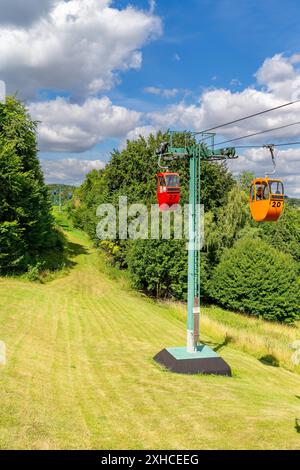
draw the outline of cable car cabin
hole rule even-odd
[[[163,173],[159,173],[156,175],[157,179],[157,200],[161,211],[175,210],[180,201],[180,178],[178,173],[165,172]]]
[[[269,221],[277,221],[282,212],[284,204],[284,187],[282,181],[277,179],[262,178],[258,178],[252,181],[250,192],[250,208],[253,219],[258,222]]]

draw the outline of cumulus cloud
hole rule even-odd
[[[30,112],[34,119],[40,122],[38,131],[39,141],[39,146],[41,151],[66,152],[82,152],[90,149],[105,138],[123,138],[128,132],[136,127],[140,118],[140,113],[128,109],[120,106],[116,106],[106,97],[100,98],[88,98],[82,105],[69,102],[67,99],[59,97],[54,100],[43,102],[33,103],[30,107]]]
[[[265,109],[276,107],[288,101],[300,98],[300,55],[286,57],[281,54],[277,54],[273,58],[267,59],[256,73],[257,82],[255,87],[248,87],[241,91],[236,91],[220,88],[205,90],[201,96],[198,103],[187,104],[183,101],[166,107],[162,112],[155,112],[148,115],[150,122],[163,128],[176,127],[184,129],[189,128],[195,130],[200,130],[212,127],[225,122],[234,120],[244,116],[257,113]],[[243,121],[219,130],[223,136],[231,138],[250,133],[300,121],[300,104],[296,105],[256,117],[250,120]],[[290,127],[272,134],[272,138],[276,139],[294,137],[299,135],[299,127]],[[261,138],[265,141],[266,137]]]
[[[296,73],[293,66],[294,62],[294,56],[290,57],[284,57],[283,54],[277,54],[271,58],[267,58],[256,74],[257,82],[260,84],[266,84],[270,88],[275,83],[286,81],[286,80],[295,78]]]
[[[148,138],[151,134],[156,135],[159,130],[160,129],[151,125],[146,125],[144,126],[138,126],[129,131],[123,139],[121,140],[118,148],[121,151],[126,148],[126,145],[128,140],[130,141],[137,140],[141,137]]]
[[[152,15],[153,14],[156,8],[156,0],[149,0],[149,11]]]
[[[150,126],[141,126],[137,127],[132,130],[126,135],[126,139],[130,140],[134,140],[139,138],[141,136],[146,138],[151,134],[155,135],[156,133],[159,129],[153,126],[149,125]]]
[[[105,163],[100,160],[83,160],[72,158],[66,158],[64,159],[56,160],[52,160],[42,159],[41,162],[45,177],[47,183],[58,183],[76,185],[80,185],[84,178],[86,174],[95,169],[98,170],[105,167]]]
[[[150,136],[150,134],[156,135],[156,134],[159,130],[160,129],[151,125],[146,125],[144,126],[138,126],[129,131],[125,137],[121,142],[119,146],[120,150],[124,149],[128,140],[132,141],[133,140],[137,140],[141,137],[142,137],[146,138]]]
[[[242,85],[241,81],[239,79],[235,78],[234,78],[230,81],[230,85],[234,87],[238,87]]]
[[[0,25],[10,25],[27,26],[31,24],[41,17],[49,12],[56,2],[56,0],[0,0]]]
[[[289,57],[286,57],[282,54],[277,54],[271,58],[266,59],[255,75],[257,80],[258,84],[265,86],[267,92],[271,93],[277,97],[283,99],[294,98],[292,99],[300,98],[300,70],[299,66],[300,62],[300,54],[295,54]]]
[[[248,88],[240,92],[234,92],[224,89],[217,89],[205,91],[201,97],[199,104],[187,104],[182,102],[169,106],[162,112],[149,113],[149,117],[152,122],[166,128],[170,126],[182,128],[189,128],[195,130],[200,130],[212,127],[225,122],[234,120],[244,116],[256,113],[265,109],[271,108],[282,104],[284,100],[271,93],[251,88]],[[250,133],[288,123],[287,118],[294,122],[297,115],[300,121],[300,106],[283,110],[267,115],[263,115],[248,121],[243,121],[225,128],[221,130],[222,134],[231,137],[236,137],[248,131]]]
[[[75,94],[97,93],[111,88],[118,80],[118,72],[141,68],[142,58],[141,46],[161,33],[161,21],[153,12],[153,7],[148,11],[143,11],[130,6],[124,9],[117,9],[112,6],[112,0],[57,0],[49,11],[45,5],[43,16],[26,28],[18,24],[17,19],[11,25],[0,24],[0,75],[7,83],[9,93],[21,90],[22,96],[33,97],[37,89],[71,90]],[[29,1],[29,5],[36,5],[36,15],[40,15],[38,4],[45,3]],[[10,0],[10,4],[16,8],[16,0]],[[49,6],[53,2],[46,2]]]
[[[167,88],[155,87],[152,86],[144,88],[144,92],[146,93],[164,97],[167,98],[171,98],[176,96],[179,92],[180,91],[176,88]]]

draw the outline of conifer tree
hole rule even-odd
[[[24,104],[14,97],[8,97],[5,103],[0,104],[0,272],[5,273],[13,271],[26,270],[28,266],[36,263],[47,251],[56,247],[61,247],[59,238],[54,229],[54,223],[51,213],[51,204],[38,157],[36,133],[36,124],[31,118]]]

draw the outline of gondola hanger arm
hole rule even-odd
[[[275,145],[273,144],[268,144],[263,147],[266,148],[270,150],[273,166],[274,167],[273,172],[267,173],[266,172],[266,177],[273,175],[276,173],[276,168],[275,151]]]

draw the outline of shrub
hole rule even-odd
[[[172,240],[171,242],[167,240],[137,240],[130,243],[126,259],[133,283],[134,287],[140,289],[153,296],[166,298],[185,299],[186,295],[187,267],[187,253],[184,241]]]
[[[232,248],[226,250],[222,256],[219,264],[214,271],[209,290],[211,297],[219,302],[222,306],[266,319],[289,323],[299,319],[300,293],[299,268],[290,255],[280,252],[261,240],[242,239]]]
[[[32,281],[36,281],[40,280],[40,273],[44,266],[44,263],[42,263],[38,262],[36,265],[28,267],[27,276],[28,280]]]

